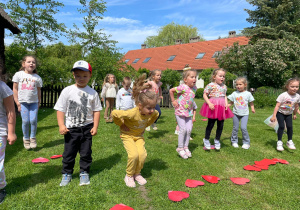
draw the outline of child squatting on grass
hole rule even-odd
[[[16,116],[13,95],[13,91],[2,81],[0,81],[0,204],[4,201],[6,194],[5,188],[7,183],[6,182],[5,174],[4,170],[5,148],[6,150],[7,141],[11,146],[16,141],[17,137],[15,133]]]
[[[146,82],[146,74],[143,74],[135,81],[132,92],[133,92],[133,97],[135,101],[136,107],[132,109],[128,110],[114,110],[111,115],[115,124],[120,126],[120,136],[122,140],[128,155],[128,159],[127,163],[126,174],[124,180],[128,187],[136,187],[135,180],[141,185],[145,185],[147,182],[141,175],[140,173],[145,161],[147,154],[146,150],[144,146],[145,142],[143,135],[146,127],[152,125],[157,118],[158,118],[159,114],[155,109],[157,102],[157,94],[153,91],[151,91],[152,88],[150,84]]]
[[[179,126],[178,144],[178,148],[176,150],[181,158],[186,159],[192,157],[191,153],[188,147],[189,145],[190,138],[193,125],[192,116],[193,118],[193,105],[195,94],[197,89],[196,85],[196,77],[197,75],[195,70],[191,70],[191,67],[186,66],[183,70],[183,78],[184,84],[174,88],[170,89],[170,97],[173,105],[175,109],[175,114],[176,120]],[[177,92],[178,96],[177,100],[174,99],[174,93]]]
[[[249,149],[250,147],[250,138],[247,130],[247,126],[249,115],[249,111],[248,104],[250,104],[252,113],[255,113],[254,105],[253,100],[254,102],[254,99],[252,95],[249,91],[246,91],[247,86],[247,82],[246,78],[242,77],[240,77],[236,79],[236,88],[237,90],[232,93],[232,94],[228,96],[229,101],[228,107],[234,104],[233,109],[233,114],[234,112],[233,121],[233,128],[231,137],[231,141],[232,145],[234,148],[238,148],[238,139],[239,121],[241,121],[241,128],[243,139],[243,143],[242,148],[245,149]]]
[[[282,151],[284,150],[283,145],[282,138],[285,126],[286,125],[287,130],[288,140],[286,144],[289,149],[296,149],[296,148],[292,140],[293,133],[293,129],[292,120],[297,118],[296,114],[298,109],[298,103],[300,103],[300,97],[298,93],[297,92],[299,89],[299,79],[297,78],[292,78],[288,80],[287,81],[284,87],[286,91],[278,96],[276,105],[274,109],[273,115],[270,121],[274,123],[277,117],[277,119],[279,127],[277,133],[278,140],[277,143],[277,149],[278,151]],[[291,115],[294,114],[293,116]]]
[[[64,135],[65,145],[64,143],[62,178],[60,186],[65,186],[69,184],[72,178],[73,170],[77,153],[78,151],[80,155],[80,181],[79,185],[90,185],[89,174],[90,166],[92,162],[92,149],[91,151],[92,143],[92,136],[96,136],[100,118],[100,111],[102,108],[98,93],[93,89],[87,85],[92,75],[92,67],[85,61],[81,60],[76,62],[71,70],[75,80],[75,84],[64,88],[60,95],[58,100],[54,107],[57,112],[57,119],[59,127],[59,131],[61,135]],[[63,122],[65,117],[65,123]]]

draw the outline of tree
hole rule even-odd
[[[163,71],[162,72],[161,82],[163,83],[163,88],[167,88],[168,90],[172,87],[174,87],[178,86],[181,78],[181,74],[177,71],[171,69],[167,69]]]
[[[116,42],[108,39],[111,36],[106,36],[106,34],[102,32],[103,29],[98,30],[96,28],[99,22],[103,18],[102,16],[106,10],[105,2],[102,0],[89,0],[91,1],[83,0],[78,0],[83,7],[78,10],[80,14],[86,14],[84,18],[84,23],[82,24],[85,31],[80,31],[79,27],[75,24],[73,24],[75,30],[69,30],[69,38],[72,43],[79,43],[83,48],[83,57],[88,53],[95,47],[108,48],[114,47]]]
[[[65,25],[62,23],[58,23],[56,19],[55,20],[53,16],[58,12],[58,7],[62,7],[65,5],[57,1],[49,0],[38,1],[28,0],[8,0],[6,4],[1,4],[0,6],[10,10],[10,16],[16,23],[21,29],[22,33],[17,36],[18,41],[22,43],[26,47],[35,51],[36,53],[37,48],[41,47],[42,43],[47,39],[48,41],[52,42],[58,39],[58,34],[65,31]]]
[[[192,25],[180,25],[173,22],[171,23],[166,25],[162,27],[158,30],[158,35],[156,36],[151,36],[147,37],[144,43],[145,43],[147,47],[151,48],[152,47],[159,47],[163,46],[174,45],[177,39],[181,39],[183,43],[189,43],[189,39],[192,37],[196,37],[199,36],[201,41],[204,41],[204,38],[199,34],[198,33],[198,29],[195,27],[190,26]]]
[[[205,86],[211,82],[212,73],[214,70],[214,68],[209,68],[202,70],[198,77],[204,80],[204,86]],[[230,87],[232,87],[233,82],[237,77],[236,75],[231,73],[227,71],[226,73],[226,77],[225,81],[227,86]],[[227,70],[229,69],[224,69]]]

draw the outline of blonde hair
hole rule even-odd
[[[114,77],[116,76],[112,74],[107,74],[104,79],[103,85],[104,87],[106,83],[109,83],[109,80],[111,76],[115,76]],[[114,83],[117,87],[116,79],[115,77],[115,81]]]
[[[150,71],[148,79],[149,81],[153,81],[153,77],[155,76],[156,72],[159,72],[157,71],[161,72],[161,70],[160,69],[156,69],[152,71]]]
[[[37,60],[35,56],[31,55],[25,55],[20,62],[21,64],[21,69],[20,67],[19,71],[25,71],[25,68],[23,67],[23,63],[25,63],[27,58],[30,57],[31,57],[35,60],[36,66],[37,68]],[[33,73],[36,73],[37,75],[37,71],[36,67],[33,71]]]
[[[248,82],[246,78],[244,77],[239,77],[235,80],[236,84],[238,81],[242,82],[245,86],[244,90],[245,89],[247,88],[247,86]]]
[[[219,71],[223,71],[226,75],[226,70],[222,68],[217,68],[219,69],[215,69],[212,73],[210,81],[211,79],[211,82],[214,82],[215,81],[214,77],[216,76]]]
[[[192,70],[190,66],[189,68],[189,64],[186,64],[184,68],[183,67],[183,71],[182,76],[183,80],[187,78],[190,74],[191,72],[195,72],[197,75],[197,71],[196,70]]]
[[[298,82],[299,84],[299,78],[297,77],[293,78],[291,78],[287,80],[285,84],[284,89],[286,92],[288,90],[288,86],[293,82]]]
[[[155,92],[150,89],[152,89],[152,85],[148,83],[147,82],[146,78],[147,78],[146,74],[142,74],[134,83],[132,91],[132,97],[135,101],[135,103],[138,107],[139,102],[142,106],[145,106],[149,100],[153,100],[157,101],[157,96]]]
[[[131,83],[131,78],[127,76],[123,78],[122,84],[127,86],[128,85],[132,84]]]

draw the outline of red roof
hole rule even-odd
[[[126,63],[132,66],[137,70],[140,68],[145,68],[151,70],[159,69],[164,70],[168,68],[175,70],[182,70],[187,63],[193,69],[199,70],[209,68],[218,68],[215,58],[211,58],[216,51],[222,51],[223,47],[232,46],[236,41],[241,45],[247,45],[249,41],[248,37],[242,36],[237,37],[198,42],[185,44],[181,44],[161,47],[141,49],[128,51],[123,58],[124,61],[128,59],[130,60]],[[202,59],[195,59],[199,53],[206,53]],[[173,61],[167,61],[171,55],[176,55]],[[151,58],[147,63],[143,63],[144,59],[151,57]],[[140,58],[137,63],[133,64],[132,63],[136,58]]]

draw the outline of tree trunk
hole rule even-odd
[[[5,73],[5,57],[4,53],[5,49],[4,40],[4,33],[5,29],[1,27],[0,30],[0,76],[1,80],[5,78],[1,75],[4,75]]]

